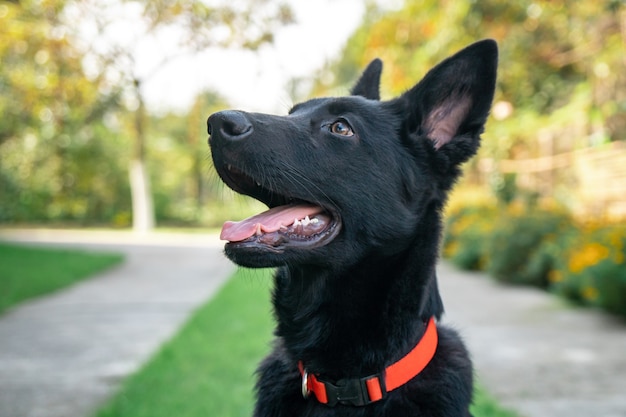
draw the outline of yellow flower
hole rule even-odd
[[[588,267],[596,264],[609,256],[610,252],[608,248],[598,243],[588,243],[579,250],[575,251],[571,256],[568,263],[569,269],[572,273],[579,273]]]
[[[457,240],[451,242],[444,247],[444,256],[449,258],[453,256],[457,253],[459,249],[459,244]]]

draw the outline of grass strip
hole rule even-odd
[[[97,417],[203,417],[248,417],[252,414],[254,373],[259,361],[269,350],[273,325],[270,312],[269,289],[269,271],[239,270],[210,302],[198,309],[174,339],[164,345],[146,366],[126,381],[120,393],[107,405],[97,413]]]
[[[23,246],[5,243],[0,243],[0,313],[21,302],[28,299],[50,293],[75,283],[122,261],[124,256],[118,254],[85,252],[77,250]]]
[[[99,417],[248,417],[252,414],[254,398],[253,388],[255,379],[254,372],[260,360],[269,351],[273,322],[270,312],[270,270],[254,271],[240,269],[211,301],[199,309],[178,334],[159,351],[145,367],[125,381],[120,392],[94,416]],[[472,410],[475,417],[516,417],[514,413],[504,410],[484,391],[479,389]]]
[[[474,401],[470,409],[473,416],[476,417],[518,417],[519,415],[512,410],[507,409],[501,406],[480,384],[475,390],[474,395]]]

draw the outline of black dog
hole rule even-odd
[[[494,94],[497,62],[497,46],[491,39],[475,43],[434,67],[418,85],[391,101],[379,101],[380,60],[372,61],[348,97],[314,99],[294,106],[286,117],[230,111],[213,114],[207,121],[215,170],[229,187],[269,205],[270,210],[238,223],[226,223],[222,232],[227,257],[246,267],[277,267],[273,300],[277,323],[275,347],[258,370],[256,416],[394,416],[468,416],[472,395],[472,365],[462,341],[453,330],[434,324],[443,312],[435,272],[441,228],[441,212],[448,192],[459,175],[459,166],[476,152]]]

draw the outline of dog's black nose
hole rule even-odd
[[[244,112],[229,110],[216,113],[210,116],[207,121],[207,127],[209,135],[214,136],[219,136],[227,140],[235,140],[242,139],[250,135],[254,128]]]

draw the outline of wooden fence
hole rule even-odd
[[[487,175],[495,171],[503,174],[510,173],[516,174],[516,183],[519,189],[531,190],[544,197],[554,197],[566,203],[576,215],[587,217],[607,217],[611,219],[626,219],[626,142],[615,142],[601,147],[590,148],[554,155],[531,159],[494,161],[484,160],[480,162],[480,170]]]

